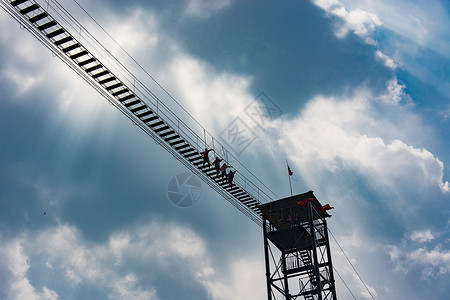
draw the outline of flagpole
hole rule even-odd
[[[289,181],[290,189],[291,196],[293,196],[292,186],[291,181],[291,176],[288,172]],[[289,171],[289,167],[287,159],[286,158],[286,163]]]

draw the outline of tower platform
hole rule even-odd
[[[312,246],[312,242],[308,224],[310,220],[310,216],[307,203],[311,203],[312,208],[314,213],[311,217],[315,220],[332,217],[327,212],[323,212],[318,209],[323,206],[311,191],[305,193],[296,195],[261,205],[260,209],[264,218],[269,222],[268,226],[267,237],[277,248],[283,251],[287,251],[290,249],[300,250],[305,249],[310,249]],[[300,205],[303,200],[304,206]]]

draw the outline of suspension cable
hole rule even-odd
[[[336,238],[331,231],[329,227],[328,226],[328,231],[331,235],[345,257],[348,262],[351,266],[354,271],[358,277],[369,294],[373,300],[375,300],[374,296],[372,294],[368,288],[366,284],[354,266],[339,243],[338,242]],[[312,205],[312,209],[313,209],[315,213],[319,214],[318,210],[314,207]],[[338,273],[339,276],[346,286],[347,286],[345,282],[339,274]],[[335,270],[336,270],[334,267],[332,268]],[[353,295],[353,294],[351,291],[350,293]]]
[[[357,300],[355,296],[352,291],[351,291],[349,287],[339,273],[335,267],[333,265],[333,269],[339,277],[344,284],[347,289],[353,297],[356,300]]]
[[[329,232],[340,249],[351,266],[354,271],[357,275],[360,280],[367,291],[373,300],[375,300],[374,296],[372,294],[368,288],[366,284],[354,266],[337,240],[331,231],[328,229]]]

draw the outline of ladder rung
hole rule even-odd
[[[73,40],[73,37],[71,36],[66,36],[66,37],[61,39],[54,42],[54,44],[58,46],[62,44],[66,43]]]
[[[198,168],[198,166],[203,164],[203,158],[204,157],[200,157],[202,160],[202,161],[195,162],[194,165],[196,165]]]
[[[182,151],[177,151],[181,153],[179,154],[185,154],[191,152],[195,154],[196,153],[195,149],[191,147],[187,144],[189,146],[188,149],[187,149],[182,150],[180,149],[184,149],[182,148],[179,149]],[[183,147],[185,148],[187,147]]]
[[[228,181],[225,179],[221,179],[219,183],[219,185],[220,185],[224,188],[226,187],[224,186],[228,184]]]
[[[250,206],[256,205],[255,206],[258,204],[256,200],[254,199],[250,199],[244,200],[238,199],[242,201],[241,202],[245,203],[245,205]],[[242,198],[244,198],[243,196]]]
[[[24,15],[39,8],[40,7],[36,4],[33,4],[19,11],[22,15]]]
[[[187,144],[183,144],[183,145],[176,147],[173,149],[177,150],[177,151],[187,147],[189,147],[189,145]]]
[[[151,117],[147,119],[146,119],[145,123],[146,121],[146,123],[151,122],[157,119],[158,119],[160,118],[156,115]]]
[[[35,23],[40,20],[48,16],[49,15],[45,12],[43,12],[39,14],[29,19],[29,20],[31,23]]]
[[[105,79],[99,81],[99,85],[100,84],[102,85],[107,83],[116,79],[116,77],[112,76],[110,77],[109,77]]]
[[[240,190],[236,192],[238,193],[233,194],[234,196],[238,198],[239,197],[241,197],[247,194],[246,192],[240,189]]]
[[[120,82],[115,84],[105,87],[107,88],[105,89],[109,91],[117,88],[122,86],[124,85]]]
[[[189,158],[189,161],[194,164],[197,168],[200,168],[200,166],[195,162],[200,160],[201,159],[203,158],[201,157],[195,157],[193,158]],[[212,176],[214,174],[208,174],[208,176]]]
[[[141,102],[140,100],[135,100],[124,104],[124,106],[128,108],[128,107],[138,104],[142,103]]]
[[[59,29],[58,29],[47,34],[46,35],[47,38],[52,38],[64,33],[65,33],[65,30],[61,28]]]
[[[120,95],[124,93],[128,92],[130,91],[126,88],[124,89],[123,89],[114,93],[111,94],[115,97],[117,97],[119,95]]]
[[[141,110],[145,109],[148,107],[145,105],[141,105],[143,106],[140,106],[136,108],[131,109],[130,111],[133,113],[134,113]]]
[[[200,161],[195,163],[194,164],[196,165],[201,164],[200,160],[204,161],[203,160],[203,157],[199,155],[199,156],[195,158],[191,158],[190,160],[191,162]],[[215,172],[215,169],[211,169],[214,170]]]
[[[80,62],[78,64],[80,67],[93,62],[97,60],[96,59],[92,57],[88,59]],[[64,49],[63,50],[64,52]]]
[[[181,139],[170,143],[171,146],[174,147],[176,145],[184,142],[185,141]]]
[[[178,152],[183,155],[187,153],[195,151],[195,149],[188,147],[190,148],[180,151]],[[195,152],[194,153],[195,155]]]
[[[249,207],[255,208],[259,205],[257,201],[254,199],[251,200],[253,201],[246,200],[244,201],[239,199],[239,201],[240,201],[245,205]]]
[[[152,124],[149,124],[150,129],[151,128],[159,126],[164,124],[164,122],[162,121],[157,122]]]
[[[121,98],[118,98],[118,101],[123,102],[127,100],[129,100],[135,97],[135,96],[134,94],[130,94]]]
[[[167,131],[160,134],[161,137],[163,138],[167,136],[168,135],[175,133],[175,131],[171,130],[169,131]]]
[[[92,67],[85,69],[85,72],[89,73],[98,69],[102,68],[104,66],[100,64],[99,64],[97,65],[96,65]]]
[[[184,157],[189,159],[189,157],[199,154],[196,152],[192,152],[194,153],[189,153],[185,155],[183,155]]]
[[[236,189],[240,189],[238,187],[234,185],[230,190],[229,192],[232,194]]]
[[[12,6],[17,6],[29,0],[15,0],[10,3]]]
[[[63,52],[66,53],[76,49],[80,47],[81,47],[81,45],[77,43],[76,43],[72,45],[62,49]]]
[[[250,199],[253,199],[251,196],[247,195],[239,199],[241,202],[247,202],[252,200]]]
[[[147,111],[137,115],[138,118],[141,119],[146,116],[149,115],[151,115],[153,112],[150,110]]]
[[[82,51],[81,51],[77,53],[70,56],[71,59],[73,60],[88,54],[89,53],[85,50],[84,50]]]
[[[154,130],[157,134],[158,132],[166,130],[170,128],[170,127],[166,125],[166,126],[161,127]]]
[[[171,140],[176,139],[180,137],[179,135],[172,135],[174,136],[166,137],[164,140],[168,142]]]
[[[246,192],[239,192],[241,193],[233,194],[234,196],[235,197],[239,199],[240,200],[244,198],[246,194]]]
[[[58,24],[53,20],[49,22],[48,22],[37,27],[38,29],[38,30],[42,31],[54,26]]]
[[[247,193],[243,192],[245,193],[240,193],[237,195],[232,195],[235,197],[240,201],[244,203],[251,202],[253,198],[249,198],[247,197]],[[249,199],[244,199],[247,198]]]
[[[237,197],[241,202],[247,205],[253,202],[256,203],[256,200],[250,197],[251,198],[244,196],[240,196],[242,197]]]
[[[104,70],[100,72],[92,75],[90,76],[95,79],[106,75],[110,73],[110,71],[108,70]]]

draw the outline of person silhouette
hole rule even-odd
[[[213,151],[213,149],[209,149],[205,148],[205,150],[201,153],[203,158],[203,167],[204,167],[206,163],[209,167],[210,165],[209,156],[209,152],[212,151]]]

